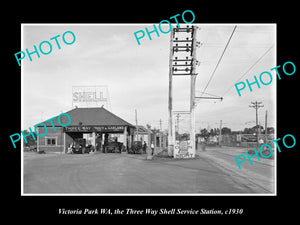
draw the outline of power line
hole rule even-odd
[[[234,84],[242,79],[255,65],[269,52],[274,46],[274,44],[258,59],[249,69],[248,67],[248,69],[238,80],[237,79],[231,87],[230,85],[230,88],[226,90],[222,96],[223,96],[228,93],[230,89],[234,86]]]
[[[236,82],[237,82],[243,78],[257,63],[274,47],[274,45],[272,45],[258,60],[246,71],[244,75],[239,78]]]
[[[207,93],[206,93],[199,91],[195,91],[202,94],[203,95],[204,94],[215,97],[221,97],[213,94]]]
[[[220,58],[219,59],[218,63],[217,63],[215,68],[207,84],[202,92],[202,93],[201,97],[202,96],[204,92],[205,92],[213,77],[216,71],[223,56],[227,48],[234,33],[237,27],[237,25],[236,25],[233,30],[227,43],[222,53]]]

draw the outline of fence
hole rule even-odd
[[[237,134],[233,135],[222,135],[222,138],[220,144],[222,146],[242,147],[249,148],[256,148],[257,146],[257,137],[256,135],[248,134]],[[267,139],[266,141],[266,137],[264,134],[260,134],[259,133],[258,138],[260,142],[259,146],[265,143],[270,144],[270,142],[274,140],[275,139],[274,134],[268,134]],[[271,144],[272,147],[274,147],[274,144]]]

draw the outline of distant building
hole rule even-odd
[[[136,140],[136,135],[138,141],[142,141],[144,144],[144,140],[146,142],[147,146],[150,146],[151,142],[151,137],[152,131],[149,129],[148,129],[141,125],[138,125],[138,131],[137,133],[135,128],[135,135],[134,133],[135,139],[133,140]]]

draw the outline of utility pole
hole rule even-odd
[[[190,152],[194,157],[195,153],[195,94],[195,83],[197,74],[195,72],[198,61],[196,59],[196,49],[197,45],[196,38],[196,26],[182,28],[176,27],[172,29],[171,33],[170,48],[169,71],[169,122],[168,151],[170,157],[174,151],[175,139],[175,132],[173,128],[174,122],[173,111],[172,84],[173,76],[191,76],[190,89],[190,144],[192,148]],[[183,35],[175,36],[179,33],[183,33]],[[172,58],[175,54],[175,59]],[[187,36],[184,39],[183,36]],[[178,54],[178,52],[182,52]]]
[[[258,143],[259,138],[258,133],[260,133],[259,130],[260,128],[258,126],[258,109],[262,107],[264,107],[264,105],[260,105],[263,103],[261,102],[257,102],[258,101],[254,102],[251,102],[252,105],[248,106],[254,108],[256,111],[256,127],[257,143],[257,148],[259,145],[259,141]]]
[[[190,97],[190,113],[191,111],[190,118],[190,143],[192,148],[192,152],[195,156],[196,152],[196,148],[195,135],[196,134],[195,127],[195,87],[197,74],[195,73],[196,71],[196,36],[197,32],[196,31],[196,27],[193,27],[192,36],[192,50],[191,57],[192,55],[192,60],[191,65],[192,63],[191,72],[191,78]]]
[[[267,109],[265,112],[265,144],[267,144],[268,140],[267,127]]]
[[[159,120],[160,126],[160,131],[162,131],[162,120],[161,119]]]
[[[181,117],[179,113],[176,115],[177,121],[177,132],[179,136],[179,118]]]
[[[174,55],[173,46],[173,39],[175,35],[174,29],[174,27],[170,33],[170,46],[169,65],[169,86],[168,109],[168,154],[169,156],[173,156],[174,147],[175,143],[175,134],[174,127],[175,129],[173,118],[173,91],[172,87],[173,79],[173,53]]]

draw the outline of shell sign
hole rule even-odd
[[[109,102],[108,95],[108,90],[107,86],[73,86],[72,89],[72,106],[83,107],[98,107],[106,103],[106,107],[108,108],[108,100]]]

